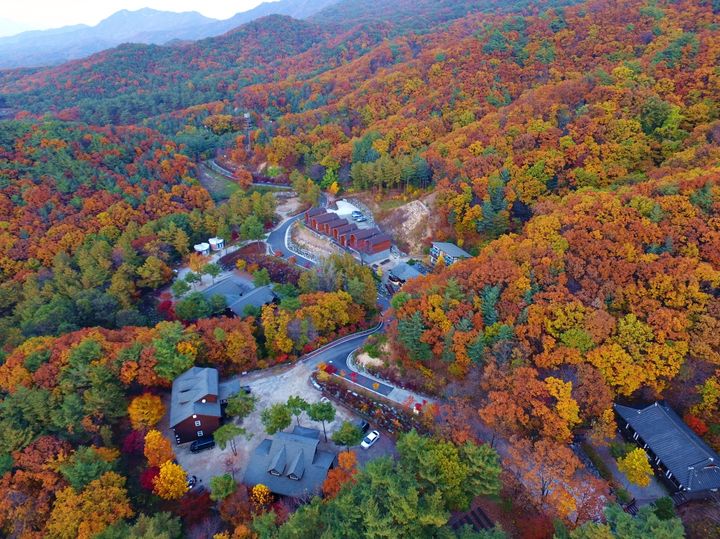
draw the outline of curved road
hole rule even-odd
[[[303,217],[303,213],[288,219],[271,231],[268,237],[265,241],[271,248],[273,252],[281,252],[286,259],[293,257],[297,260],[297,264],[306,268],[311,268],[315,263],[308,259],[294,253],[287,248],[286,237],[288,230],[295,222]]]
[[[346,339],[336,344],[331,344],[326,348],[318,352],[312,353],[301,362],[314,368],[321,363],[332,364],[339,372],[345,372],[345,378],[365,388],[388,397],[394,391],[400,389],[388,384],[356,372],[351,369],[347,362],[349,354],[363,345],[370,333]],[[310,268],[316,263],[288,249],[287,236],[289,228],[297,221],[303,217],[303,212],[284,221],[271,231],[265,241],[269,245],[273,252],[281,252],[285,258],[295,257],[299,266]],[[389,307],[389,301],[385,296],[378,294],[377,300],[383,314]],[[212,159],[209,164],[217,172],[227,177],[231,176],[231,173],[219,165]],[[327,199],[324,194],[321,194],[320,206],[327,206]]]

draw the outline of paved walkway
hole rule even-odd
[[[619,470],[615,459],[610,453],[609,447],[601,447],[595,446],[596,450],[605,463],[609,468],[616,480],[620,482],[625,490],[635,499],[638,506],[648,505],[665,496],[669,496],[668,492],[664,486],[653,473],[650,483],[647,487],[641,487],[632,483],[627,479],[626,475]],[[619,437],[616,441],[621,441]]]

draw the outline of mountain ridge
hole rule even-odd
[[[31,68],[57,65],[70,61],[81,59],[128,42],[135,43],[161,45],[173,42],[188,42],[221,35],[243,24],[271,14],[288,15],[302,20],[335,3],[338,0],[280,0],[276,2],[265,2],[248,11],[238,13],[224,21],[207,17],[196,11],[178,12],[163,11],[147,8],[136,10],[119,10],[93,26],[81,24],[46,30],[32,30],[11,36],[0,37],[0,69]]]

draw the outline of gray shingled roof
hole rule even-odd
[[[657,402],[643,409],[638,409],[615,404],[615,410],[637,433],[681,485],[681,487],[693,491],[700,491],[720,488],[720,457],[695,434],[673,410],[664,404]]]
[[[218,379],[218,371],[213,368],[193,367],[180,375],[173,381],[171,397],[170,426],[173,427],[195,414],[217,417],[221,417],[221,410],[219,401],[214,403],[210,402],[203,403],[199,400],[208,395],[218,395],[219,384]]]
[[[225,298],[227,306],[238,316],[243,316],[245,307],[249,305],[256,307],[260,307],[273,301],[275,298],[271,285],[255,288],[252,282],[237,276],[231,276],[209,287],[202,292],[205,298],[209,300],[213,295],[220,295]]]
[[[242,278],[238,276],[233,275],[216,283],[201,292],[208,301],[213,295],[219,295],[224,296],[228,305],[235,301],[242,296],[253,290],[254,286],[251,281]]]
[[[412,266],[406,263],[401,263],[396,266],[390,270],[390,274],[396,278],[404,282],[410,279],[421,276],[423,274]]]
[[[226,400],[230,397],[239,393],[241,388],[240,381],[236,378],[219,383],[218,394],[218,398],[221,402]]]
[[[244,316],[246,307],[249,306],[258,307],[271,303],[275,300],[275,295],[270,285],[257,288],[247,293],[228,305],[228,306],[237,316]]]
[[[320,431],[295,426],[292,433],[282,432],[277,433],[274,439],[265,439],[252,454],[243,481],[248,486],[263,484],[276,494],[294,497],[318,493],[335,458],[335,454],[318,450]],[[290,479],[290,474],[300,479]]]
[[[472,258],[470,254],[458,246],[452,243],[446,242],[433,242],[433,246],[437,248],[441,251],[455,258]]]

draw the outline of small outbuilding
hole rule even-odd
[[[194,250],[195,252],[203,255],[204,256],[208,256],[210,253],[210,244],[205,242],[204,242],[194,245]]]
[[[223,250],[225,246],[223,238],[215,237],[214,238],[210,238],[208,241],[210,248],[213,251],[218,251]]]

